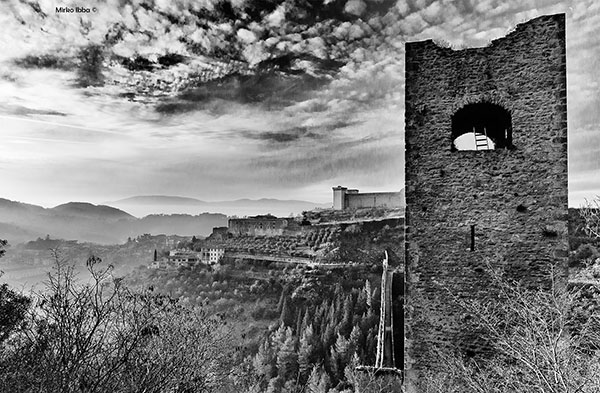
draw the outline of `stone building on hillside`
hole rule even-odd
[[[407,359],[405,364],[408,380],[414,379],[419,370],[436,366],[433,358],[426,355],[433,347],[457,346],[468,356],[488,351],[490,347],[465,325],[465,315],[448,296],[447,289],[459,299],[495,299],[485,272],[487,264],[502,269],[508,277],[518,279],[525,285],[543,285],[549,281],[548,267],[555,264],[566,270],[568,250],[566,51],[565,46],[565,14],[540,17],[519,25],[505,37],[492,41],[487,47],[458,50],[441,47],[430,40],[406,43],[406,84],[405,101],[407,258],[406,281],[408,302],[412,305],[406,326]]]
[[[244,235],[251,236],[281,236],[291,226],[295,225],[294,220],[290,218],[279,218],[269,214],[265,215],[259,215],[251,217],[238,219],[230,219],[228,225],[228,232],[236,236],[240,236]]]
[[[387,192],[361,193],[356,189],[350,189],[340,186],[333,187],[333,209],[338,210],[365,208],[385,207],[390,208],[401,208],[404,204],[404,198],[403,191],[397,192]]]
[[[176,249],[169,252],[168,261],[176,266],[180,267],[187,266],[191,266],[199,262],[198,254],[190,250],[185,249],[185,250]]]

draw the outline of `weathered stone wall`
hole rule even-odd
[[[391,207],[389,208],[400,207],[403,205],[402,196],[400,192],[383,192],[379,193],[369,193],[347,194],[345,195],[346,201],[346,208],[354,209],[372,207]]]
[[[506,37],[494,41],[487,47],[456,51],[439,47],[431,41],[406,43],[406,163],[407,277],[408,304],[412,306],[406,328],[408,358],[405,363],[408,378],[418,369],[432,366],[433,360],[422,355],[434,346],[456,345],[468,353],[477,353],[486,349],[486,345],[464,326],[463,315],[448,293],[460,299],[493,297],[484,270],[486,263],[502,268],[509,276],[524,280],[526,284],[540,284],[548,280],[547,269],[551,264],[567,265],[567,116],[566,93],[565,17],[561,14],[540,17],[520,25]],[[512,142],[515,148],[484,151],[451,151],[451,117],[457,110],[470,103],[496,103],[509,112],[512,120]],[[475,251],[470,251],[470,225],[476,225]]]
[[[254,236],[279,236],[283,234],[288,225],[288,219],[272,217],[273,218],[257,217],[256,218],[234,219],[230,219],[228,225],[228,231],[235,236],[245,235]]]

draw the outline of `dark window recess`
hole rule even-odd
[[[452,143],[451,148],[453,151],[460,150],[489,150],[507,148],[512,148],[512,126],[510,113],[499,105],[488,103],[478,103],[476,104],[469,104],[458,110],[452,117],[452,132],[451,139]]]

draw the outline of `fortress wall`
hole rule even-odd
[[[250,236],[278,236],[283,234],[288,224],[288,219],[280,218],[262,219],[264,218],[248,218],[244,219],[229,219],[228,231],[235,236],[247,235]]]
[[[345,195],[346,201],[346,207],[352,209],[358,208],[379,207],[401,207],[403,203],[400,192],[382,192],[380,193],[369,193],[347,194]]]

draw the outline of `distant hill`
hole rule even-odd
[[[152,215],[142,218],[137,218],[126,212],[114,207],[102,205],[95,205],[83,202],[71,202],[51,208],[45,208],[38,206],[4,199],[0,199],[0,239],[6,239],[13,244],[32,240],[49,235],[53,238],[61,238],[105,244],[121,243],[129,237],[134,237],[145,233],[190,236],[194,235],[207,236],[211,233],[213,227],[227,226],[227,216],[223,214],[207,213],[192,215]]]
[[[136,196],[106,203],[104,204],[125,210],[138,217],[142,217],[152,214],[198,214],[202,212],[217,212],[226,214],[230,216],[246,216],[270,213],[277,216],[286,216],[299,214],[303,211],[319,208],[330,208],[332,203],[318,203],[300,200],[258,199],[242,199],[227,201],[208,202],[193,198],[177,196],[155,195],[148,196]]]
[[[136,218],[122,210],[110,206],[100,205],[94,205],[90,203],[78,202],[71,202],[54,207],[50,210],[60,215],[93,218],[107,220],[133,219]]]

